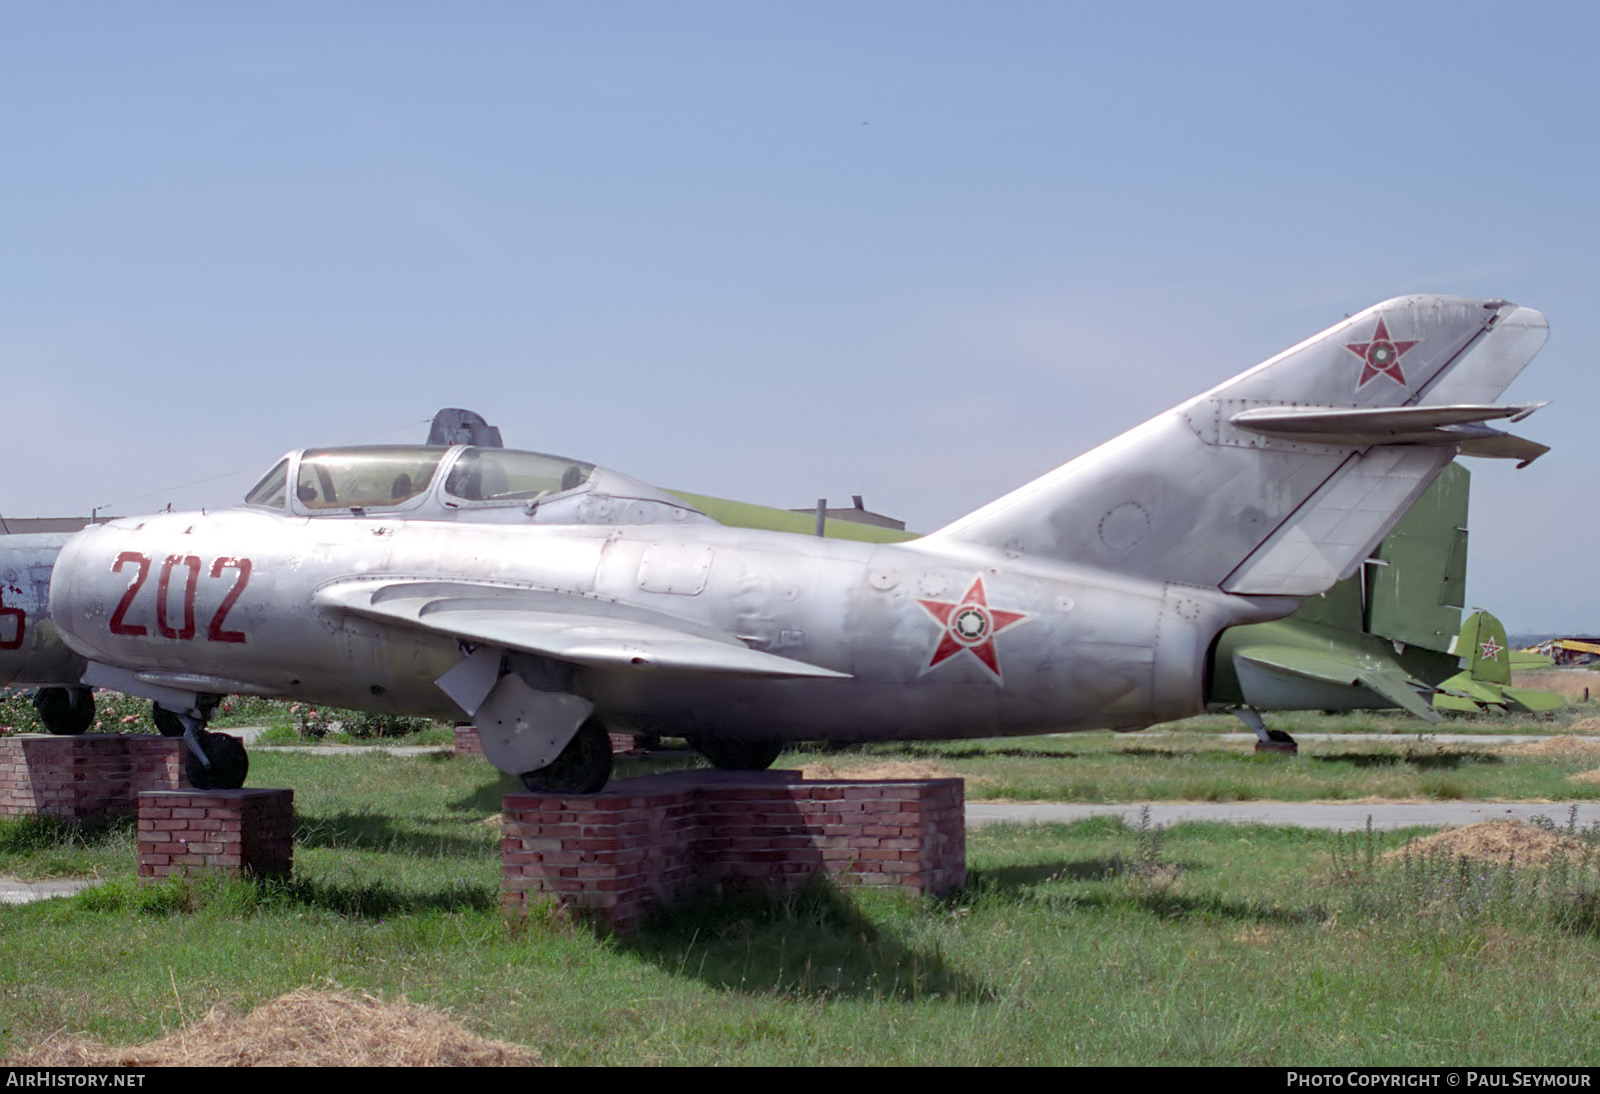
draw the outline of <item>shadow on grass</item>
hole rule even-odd
[[[303,814],[297,818],[294,837],[297,846],[407,853],[428,856],[478,856],[489,852],[485,841],[451,834],[426,831],[403,819],[399,821],[383,814],[362,811],[327,814]]]
[[[88,848],[127,838],[135,830],[135,820],[130,817],[81,824],[48,815],[33,815],[21,817],[0,819],[0,854],[25,854],[57,849]]]
[[[466,794],[447,803],[446,808],[453,812],[463,812],[487,815],[502,812],[502,798],[508,794],[521,792],[525,789],[517,778],[499,772],[485,764],[485,774],[490,777]]]
[[[1426,770],[1454,770],[1473,764],[1499,765],[1505,762],[1502,757],[1488,752],[1463,751],[1435,754],[1380,752],[1351,752],[1315,755],[1307,758],[1322,764],[1347,764],[1358,767],[1409,766]]]
[[[1171,888],[1177,878],[1205,867],[1163,861],[1114,857],[1015,865],[974,873],[966,890],[951,897],[952,903],[1017,904],[1043,903],[1084,911],[1136,908],[1164,920],[1203,919],[1286,926],[1320,921],[1324,913],[1313,907],[1287,908],[1275,903],[1230,898],[1216,893],[1186,894]],[[1065,889],[1053,891],[1042,887],[1057,881],[1084,882],[1120,882],[1113,886],[1085,890]]]
[[[498,906],[499,894],[493,887],[453,880],[432,890],[402,891],[382,881],[347,883],[323,879],[278,880],[229,877],[213,870],[186,877],[178,876],[155,883],[129,880],[112,882],[89,889],[73,897],[80,907],[95,911],[132,911],[158,915],[199,914],[240,918],[257,913],[311,908],[352,919],[380,919],[417,914],[486,911]]]
[[[486,911],[499,906],[499,891],[493,887],[452,880],[436,889],[421,891],[405,891],[396,889],[383,882],[346,883],[320,879],[297,879],[274,886],[281,899],[352,918],[381,918],[430,912]]]
[[[1105,755],[1115,759],[1130,758],[1155,758],[1169,760],[1175,759],[1192,760],[1200,750],[1192,745],[1175,745],[1170,747],[1150,746],[1133,746],[1118,749]],[[1227,758],[1231,756],[1244,759],[1248,754],[1221,750],[1205,749],[1205,751],[1218,758]]]
[[[951,967],[939,951],[920,951],[881,930],[848,893],[828,881],[816,878],[791,896],[773,896],[747,887],[727,887],[683,900],[653,916],[638,932],[619,941],[618,946],[671,973],[693,978],[716,989],[792,997],[989,1002],[998,998],[994,988]]]

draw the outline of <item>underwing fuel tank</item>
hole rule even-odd
[[[76,684],[85,668],[85,660],[64,644],[49,614],[50,583],[55,562],[72,533],[0,536],[0,684],[55,685]]]

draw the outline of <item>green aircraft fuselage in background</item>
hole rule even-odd
[[[1212,653],[1208,701],[1215,708],[1249,707],[1258,710],[1402,708],[1433,723],[1440,718],[1422,692],[1429,692],[1461,669],[1456,652],[1465,590],[1469,472],[1458,464],[1451,464],[1406,514],[1357,573],[1318,597],[1308,598],[1294,614],[1278,621],[1228,629],[1220,636]]]
[[[718,522],[728,526],[800,534],[815,534],[816,515],[674,490],[670,492]],[[917,538],[916,533],[848,520],[829,518],[825,522],[824,537],[879,543],[905,542]]]

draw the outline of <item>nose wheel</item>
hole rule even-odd
[[[171,710],[156,704],[152,711],[152,719],[161,734],[168,737],[183,737],[185,744],[185,776],[192,789],[241,789],[248,775],[248,753],[239,737],[205,730],[205,720],[190,713]],[[216,703],[211,703],[200,707],[208,714]]]
[[[192,746],[185,755],[185,774],[191,786],[196,789],[237,789],[242,787],[248,775],[248,754],[240,739],[230,735],[200,730],[197,734],[199,749],[204,757],[203,761]]]

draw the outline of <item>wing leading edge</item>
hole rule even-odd
[[[469,582],[357,580],[338,581],[319,590],[314,598],[321,607],[440,634],[464,641],[524,652],[591,667],[629,668],[771,677],[847,678],[851,675],[749,648],[733,635],[661,613],[567,593]]]

